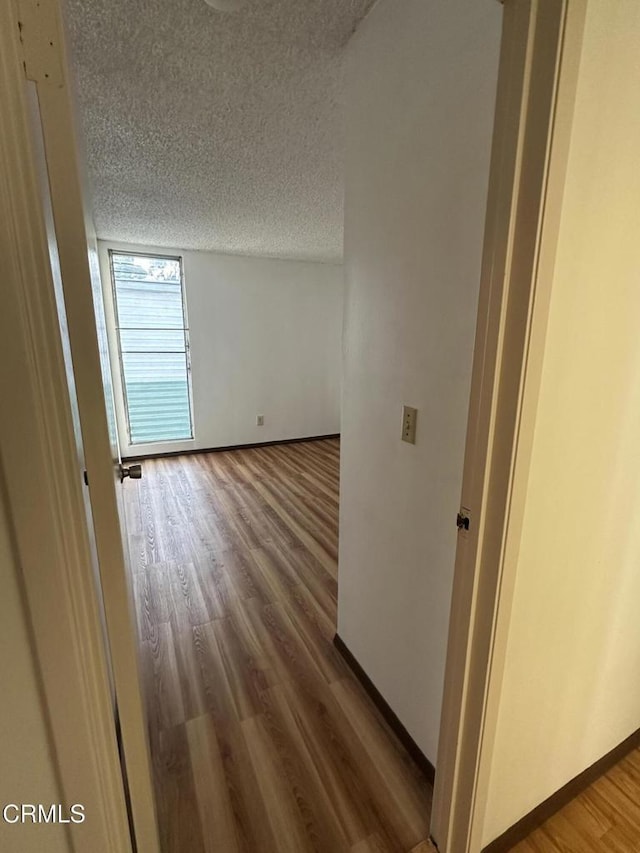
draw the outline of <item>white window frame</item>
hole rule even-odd
[[[141,251],[131,248],[108,248],[108,254],[109,274],[111,287],[115,341],[117,350],[122,398],[122,404],[126,426],[128,445],[132,447],[160,444],[173,444],[195,440],[190,340],[190,330],[187,307],[183,257],[179,255],[165,254]],[[113,263],[113,257],[118,255],[175,261],[179,264],[183,325],[182,329],[184,337],[190,428],[190,435],[172,439],[162,438],[153,440],[133,441],[130,423],[126,381],[123,361],[116,284]]]

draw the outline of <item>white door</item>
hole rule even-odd
[[[46,5],[46,18],[39,17],[41,6],[37,2],[22,22],[28,75],[35,81],[37,96],[34,112],[35,147],[43,146],[48,193],[42,204],[52,212],[49,240],[61,284],[58,304],[63,298],[61,334],[74,369],[69,382],[81,434],[81,453],[86,469],[95,544],[104,608],[106,634],[110,656],[116,720],[119,730],[132,827],[138,853],[158,853],[159,845],[144,711],[140,688],[137,641],[128,558],[121,478],[122,469],[113,414],[113,402],[96,244],[84,203],[74,131],[73,112],[61,34],[58,3],[52,0]],[[47,41],[60,51],[54,59],[37,51],[43,29],[47,34]]]

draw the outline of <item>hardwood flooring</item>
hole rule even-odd
[[[513,849],[513,853],[638,853],[640,849],[640,749],[636,749],[564,807]]]
[[[337,439],[144,461],[143,480],[126,484],[127,521],[145,695],[163,853],[348,853],[402,853],[426,848],[432,791],[332,645],[336,625],[339,447]]]

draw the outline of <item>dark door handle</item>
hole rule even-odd
[[[142,470],[140,464],[135,464],[128,467],[120,466],[120,482],[122,483],[127,476],[131,479],[141,479],[142,475]]]

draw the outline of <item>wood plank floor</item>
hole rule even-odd
[[[536,830],[525,840],[513,848],[513,853],[638,853],[640,849],[640,749],[636,749]]]
[[[332,644],[336,626],[339,441],[320,441],[144,461],[143,480],[126,484],[127,521],[156,792],[164,853],[304,853],[308,851],[366,853],[401,853],[426,847],[432,790],[388,728]]]

